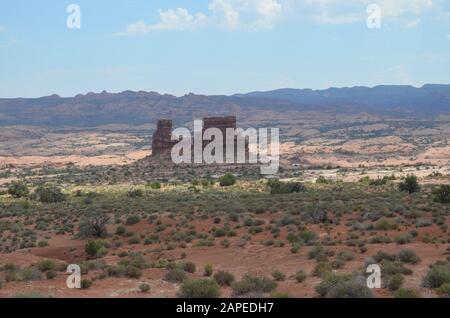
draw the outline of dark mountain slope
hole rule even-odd
[[[114,123],[135,124],[151,123],[160,118],[170,118],[178,122],[190,121],[194,118],[209,116],[256,114],[260,111],[271,111],[279,113],[290,110],[319,110],[338,114],[368,112],[382,114],[417,116],[444,114],[450,114],[450,85],[426,85],[420,88],[409,86],[379,86],[372,88],[363,87],[343,88],[332,88],[324,90],[294,89],[283,89],[266,92],[257,92],[228,96],[210,96],[189,94],[182,97],[163,95],[153,92],[141,92],[126,91],[118,94],[103,92],[98,94],[94,93],[63,98],[56,95],[32,99],[0,99],[0,125],[34,125],[55,127],[68,125],[79,126],[95,126]]]

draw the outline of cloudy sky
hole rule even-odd
[[[191,92],[209,94],[227,94],[285,87],[302,88],[319,88],[387,84],[406,84],[420,86],[425,83],[450,83],[450,1],[446,0],[129,0],[120,1],[100,0],[1,0],[0,5],[0,97],[33,97],[53,94],[72,96],[81,93],[106,91],[142,90],[181,95]],[[76,27],[76,11],[67,12],[69,4],[77,4],[81,10],[81,28],[69,28],[67,22]],[[381,17],[379,28],[376,27],[379,8]]]

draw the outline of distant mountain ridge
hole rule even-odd
[[[263,110],[276,112],[291,111],[317,110],[338,113],[353,113],[357,112],[386,113],[421,115],[450,114],[450,85],[425,85],[419,88],[408,86],[386,86],[373,87],[331,88],[324,90],[298,89],[282,89],[264,92],[255,92],[225,96],[213,96],[189,94],[181,97],[153,92],[142,92],[126,91],[119,93],[90,93],[73,97],[62,97],[55,95],[38,98],[20,98],[0,99],[0,125],[74,126],[93,126],[116,123],[133,124],[155,123],[158,118],[170,118],[177,122],[189,121],[195,118],[214,116],[247,114]]]
[[[177,122],[190,121],[194,118],[199,118],[211,116],[238,115],[245,110],[256,109],[270,109],[274,107],[287,109],[295,107],[293,103],[283,100],[222,96],[210,96],[190,94],[180,97],[169,95],[163,95],[153,92],[141,92],[126,91],[121,93],[90,93],[73,97],[60,97],[55,95],[38,98],[26,98],[0,99],[0,125],[26,125],[49,126],[63,126],[67,125],[80,126],[94,126],[119,123],[128,124],[138,124],[155,123],[160,118],[169,118]]]
[[[336,88],[331,88],[323,90],[299,89],[290,89],[288,88],[262,92],[253,92],[245,94],[237,94],[233,96],[244,97],[271,98],[283,99],[301,105],[334,106],[334,107],[345,106],[360,106],[373,111],[400,108],[416,111],[447,112],[450,111],[450,85],[428,84],[419,88],[411,86],[387,85],[376,86],[372,88],[366,87]]]

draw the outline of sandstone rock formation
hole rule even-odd
[[[231,128],[236,129],[236,123],[237,121],[235,116],[231,116],[227,117],[216,117],[204,118],[203,121],[203,132],[210,128],[216,128],[220,129],[224,137],[225,135],[226,137],[226,130],[227,128]]]
[[[152,154],[153,156],[169,154],[173,146],[177,142],[171,140],[172,130],[172,120],[160,119],[157,125],[157,129],[153,136],[152,143]]]
[[[171,141],[172,127],[172,120],[163,119],[158,121],[157,129],[153,136],[152,145],[152,156],[164,155],[168,155],[173,147],[178,141]],[[227,128],[237,129],[237,121],[235,116],[230,116],[228,117],[212,117],[203,119],[203,133],[210,128],[217,128],[222,132],[224,144],[223,153],[225,162],[226,150],[226,132]],[[248,158],[249,148],[248,141],[246,140],[245,148],[246,154],[246,158]],[[234,137],[235,158],[237,158],[236,154],[237,150],[237,137]],[[203,148],[211,142],[205,139],[203,143]]]

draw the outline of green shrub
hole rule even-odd
[[[302,192],[306,191],[306,187],[301,183],[297,182],[282,182],[277,179],[271,179],[267,183],[271,190],[271,194],[285,194]]]
[[[286,275],[280,271],[277,270],[272,272],[272,277],[273,277],[275,281],[284,281],[286,277]]]
[[[382,262],[383,260],[394,261],[396,260],[397,256],[394,254],[390,254],[382,251],[378,251],[373,257],[376,262]]]
[[[307,274],[302,270],[298,271],[297,271],[295,275],[295,278],[298,283],[302,283],[307,277]]]
[[[235,176],[233,174],[229,173],[228,173],[223,176],[219,178],[219,182],[220,186],[225,187],[231,186],[235,184],[236,184],[237,180]]]
[[[230,285],[234,282],[234,278],[233,274],[230,273],[225,271],[219,271],[214,274],[214,280],[221,286],[232,286]]]
[[[15,198],[27,197],[29,193],[29,190],[27,186],[24,182],[20,181],[14,181],[8,185],[8,194],[9,194]]]
[[[143,195],[143,190],[138,188],[139,189],[133,189],[128,192],[128,196],[131,198],[142,197]]]
[[[126,228],[123,226],[118,226],[116,229],[116,235],[124,235],[126,232]]]
[[[60,188],[52,186],[48,187],[40,186],[34,192],[39,201],[43,203],[55,203],[62,202],[66,200],[66,196],[62,192]]]
[[[196,267],[194,263],[190,262],[184,262],[180,263],[180,268],[184,271],[190,273],[195,273],[196,269]]]
[[[206,264],[204,268],[204,276],[209,277],[213,274],[213,265],[211,264]]]
[[[150,184],[150,187],[155,190],[161,189],[161,184],[158,182],[154,182]]]
[[[393,230],[397,228],[397,224],[390,221],[391,220],[385,219],[379,219],[375,225],[375,228],[376,230],[385,231]]]
[[[47,247],[49,245],[47,241],[39,241],[38,243],[38,247],[43,248],[43,247]]]
[[[434,201],[439,203],[446,204],[450,203],[450,185],[442,185],[438,188],[433,190],[433,197]]]
[[[438,288],[445,284],[449,284],[450,282],[450,268],[447,263],[447,265],[434,265],[430,268],[425,277],[423,281],[423,285],[426,287],[431,288]]]
[[[88,216],[81,221],[79,227],[79,232],[78,236],[81,238],[102,238],[107,235],[107,231],[106,226],[109,221],[110,217],[105,213],[97,212],[93,212]]]
[[[174,283],[181,283],[186,279],[186,275],[184,271],[179,269],[172,269],[167,272],[164,279],[169,282]]]
[[[53,270],[50,270],[46,272],[46,278],[50,280],[56,278],[57,276],[57,272]]]
[[[101,240],[90,240],[92,241],[88,241],[85,245],[85,250],[86,254],[90,257],[102,257],[106,255],[107,254],[107,250],[105,244],[105,242]]]
[[[88,279],[82,279],[81,282],[81,289],[89,289],[92,285],[92,281]]]
[[[450,297],[450,283],[444,283],[438,288],[436,290],[438,294],[444,297]]]
[[[125,267],[125,276],[131,278],[137,279],[141,277],[142,273],[141,269],[138,267],[134,265],[129,265]]]
[[[251,293],[257,293],[255,294],[264,293],[269,293],[274,290],[278,286],[275,282],[265,277],[259,277],[248,274],[245,274],[241,281],[236,282],[232,285],[233,293],[236,296],[245,295]]]
[[[416,264],[420,262],[421,260],[419,256],[412,250],[402,249],[397,255],[400,261],[404,263],[411,264]]]
[[[312,231],[306,230],[299,232],[299,239],[306,244],[309,244],[317,240],[318,238],[318,234]]]
[[[408,268],[404,267],[402,263],[397,261],[393,262],[391,261],[385,260],[380,263],[382,269],[383,275],[387,277],[387,276],[396,275],[394,274],[410,275],[412,274],[412,270]]]
[[[32,267],[28,267],[30,268],[26,268],[22,269],[21,273],[21,277],[23,281],[31,281],[40,280],[42,279],[42,275],[40,271],[36,268]]]
[[[56,265],[54,261],[50,260],[44,260],[37,263],[36,267],[42,272],[46,272],[52,270],[54,270],[56,267]]]
[[[216,298],[220,297],[220,288],[218,284],[214,281],[209,279],[192,279],[184,282],[181,286],[180,290],[179,297],[184,298]]]
[[[139,285],[139,290],[144,293],[148,293],[146,292],[150,291],[150,285],[148,284],[144,283]]]
[[[369,181],[369,185],[372,186],[382,186],[387,184],[391,179],[390,177],[386,176],[385,177],[376,179],[372,179]]]
[[[332,183],[332,181],[328,179],[323,176],[319,176],[316,180],[316,184],[328,184]]]
[[[332,265],[328,262],[320,262],[318,263],[317,263],[314,269],[312,275],[318,277],[323,277],[327,275],[333,271],[333,269]]]
[[[308,254],[308,258],[310,259],[314,259],[318,261],[326,261],[328,257],[327,251],[326,251],[322,245],[318,245],[318,246],[313,247]]]
[[[388,276],[387,279],[387,287],[392,291],[398,290],[401,286],[403,284],[404,280],[403,276],[400,274],[394,274],[396,275]]]
[[[326,276],[320,284],[316,286],[316,290],[319,295],[323,297],[332,298],[372,298],[373,296],[371,290],[367,287],[365,278],[359,275],[347,274],[341,275],[331,274]]]
[[[126,225],[134,225],[140,222],[141,220],[141,218],[137,215],[130,215],[132,216],[128,216],[126,220]]]
[[[413,289],[407,288],[401,288],[395,292],[394,295],[395,298],[420,298],[422,297],[421,294],[417,291]]]
[[[398,236],[394,239],[397,244],[402,245],[407,244],[412,242],[414,238],[410,233],[405,233],[403,234]]]
[[[399,190],[403,192],[407,192],[411,194],[420,191],[420,185],[418,184],[417,177],[413,175],[409,175],[405,178],[404,182],[399,183]]]

